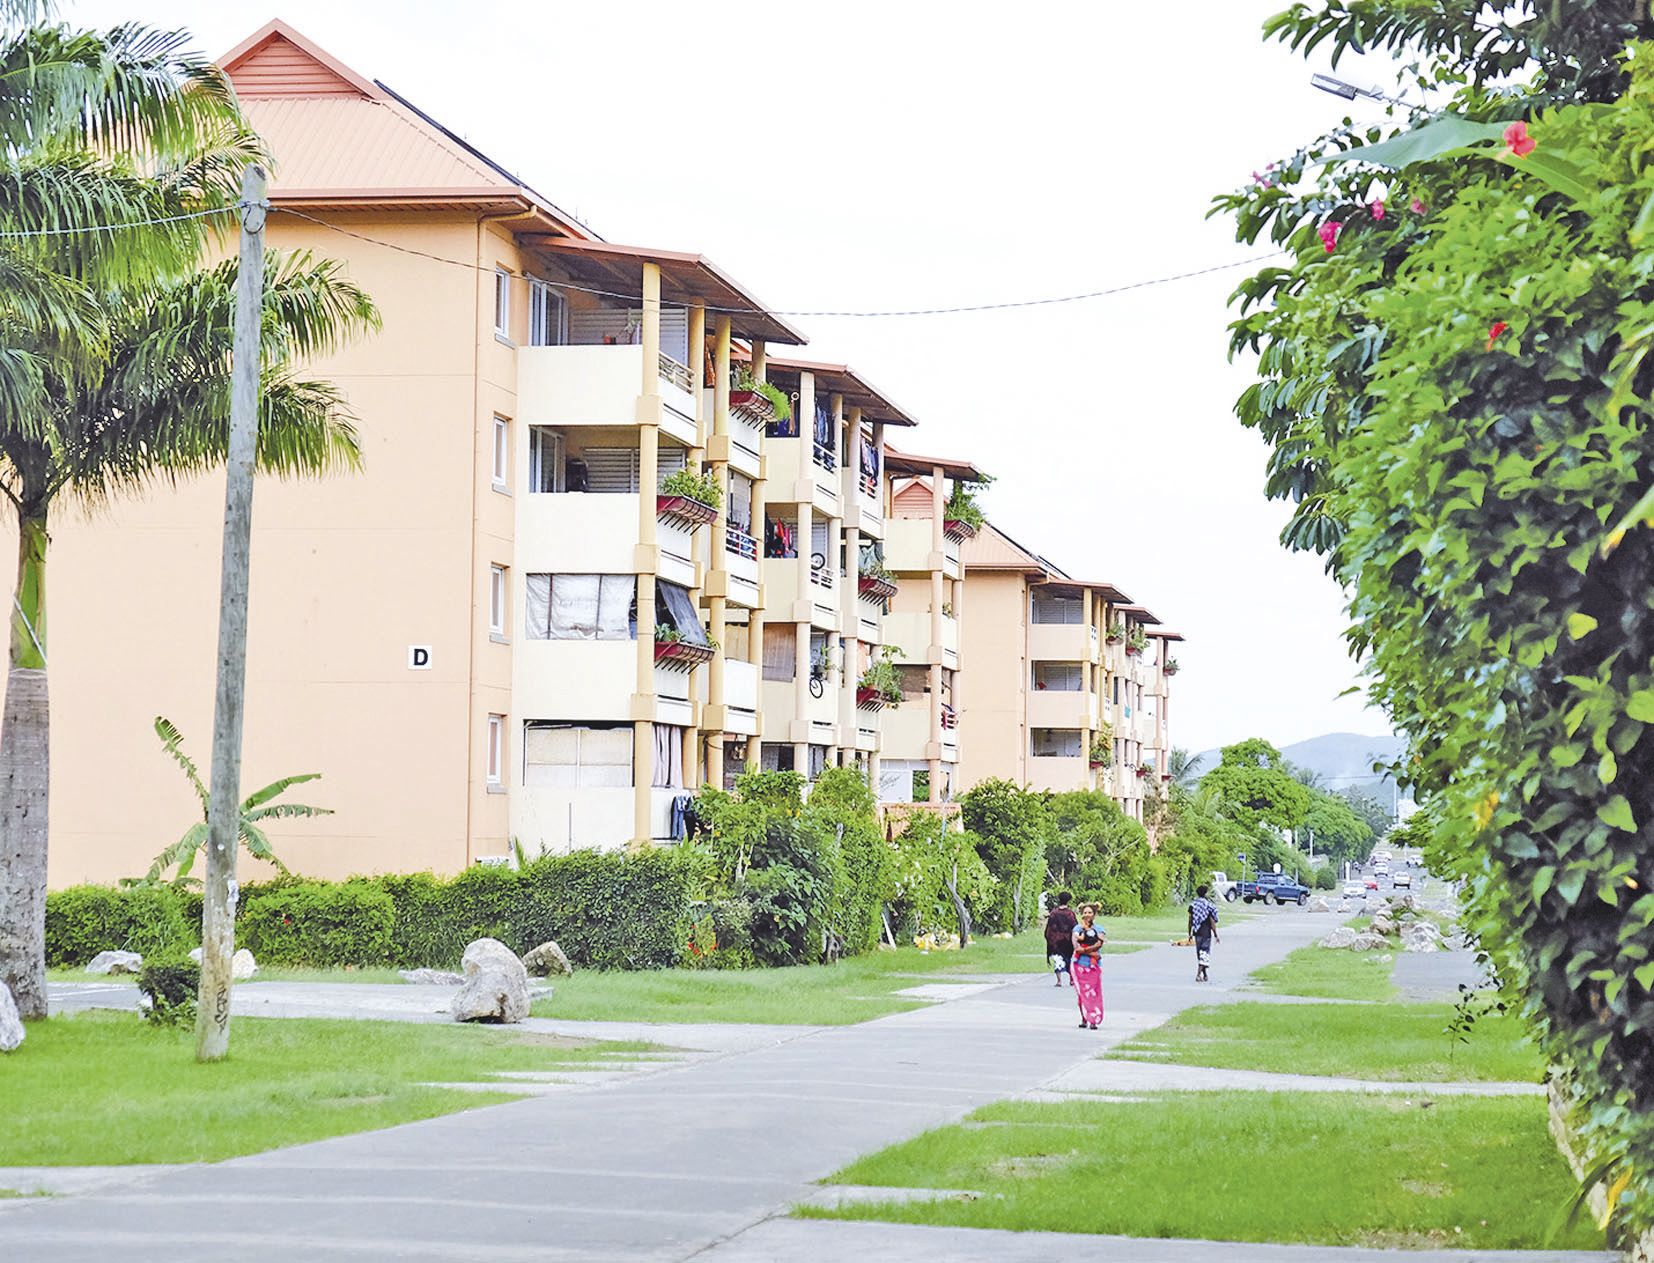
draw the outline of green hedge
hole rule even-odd
[[[81,967],[104,950],[130,950],[145,956],[180,957],[199,944],[199,912],[192,922],[186,909],[191,906],[189,900],[170,887],[140,887],[125,889],[88,885],[81,885],[50,893],[47,902],[45,944],[47,967]]]
[[[262,964],[325,968],[345,965],[382,966],[390,961],[395,908],[391,896],[373,880],[361,879],[347,882],[293,881],[246,889],[238,915],[237,939]]]
[[[631,853],[583,851],[539,860],[519,870],[478,866],[447,879],[427,873],[358,878],[343,882],[286,879],[242,888],[236,937],[262,964],[322,967],[342,965],[457,968],[466,944],[479,937],[495,937],[519,953],[555,938],[575,965],[619,969],[661,968],[677,964],[689,939],[692,904],[701,890],[701,857],[685,849]],[[46,947],[49,966],[79,966],[106,949],[126,949],[157,957],[181,956],[200,942],[200,895],[164,886],[124,888],[78,886],[48,895]]]

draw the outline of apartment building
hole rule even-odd
[[[973,666],[963,698],[962,720],[970,742],[958,769],[966,785],[994,776],[1052,791],[1104,790],[1129,814],[1140,820],[1148,791],[1164,776],[1170,744],[1163,645],[1177,633],[1148,634],[1160,620],[1110,583],[1076,579],[991,524],[963,547],[965,605],[964,646]]]
[[[947,804],[962,787],[959,776],[961,740],[958,694],[963,666],[960,629],[965,605],[961,547],[978,532],[969,520],[948,514],[956,496],[988,476],[971,463],[952,458],[911,454],[886,446],[885,461],[890,478],[891,516],[888,522],[884,563],[897,584],[886,623],[886,637],[900,684],[901,701],[884,716],[885,752],[877,791],[881,802]]]

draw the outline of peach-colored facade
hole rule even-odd
[[[1030,623],[1031,591],[1074,583],[991,530],[968,542],[942,516],[946,482],[981,478],[969,464],[894,452],[885,434],[913,420],[846,366],[775,355],[803,337],[702,257],[608,244],[397,97],[276,22],[227,55],[224,64],[275,158],[269,245],[338,259],[378,305],[384,328],[306,370],[342,390],[362,437],[362,469],[311,481],[260,480],[255,494],[244,778],[248,790],[285,774],[321,772],[292,795],[334,814],[272,828],[278,851],[294,870],[321,876],[506,862],[515,839],[531,852],[669,838],[684,796],[748,767],[862,767],[887,801],[910,801],[917,771],[938,804],[990,774],[1065,789],[1096,781],[1030,749],[1030,723],[1071,722],[1088,742],[1106,718],[1110,663],[1085,653],[1088,697],[1076,713],[1042,717],[1025,679],[1044,628]],[[156,715],[173,719],[202,763],[210,746],[223,481],[219,474],[159,488],[86,516],[63,509],[51,525],[52,885],[137,875],[195,819],[199,806],[151,730]],[[904,702],[882,708],[859,685],[885,644],[900,649]],[[659,493],[676,469],[705,474],[723,503],[711,516]],[[1138,739],[1164,767],[1166,688],[1145,676],[1157,720]],[[791,426],[763,400],[731,389],[744,376],[779,387],[795,413]],[[1093,633],[1106,626],[1105,585],[1082,586]],[[883,564],[899,579],[892,598],[859,577]],[[995,566],[988,545],[1022,559]]]

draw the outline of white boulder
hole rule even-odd
[[[1356,932],[1348,927],[1341,926],[1333,930],[1318,942],[1322,948],[1336,949],[1346,949],[1352,947],[1357,937]]]
[[[86,966],[86,972],[99,975],[120,974],[135,974],[142,968],[142,957],[138,953],[120,950],[99,952]]]
[[[573,968],[565,953],[554,940],[548,940],[532,949],[522,957],[522,961],[527,972],[532,976],[543,977],[572,975]]]
[[[518,1023],[529,1013],[528,978],[522,961],[501,942],[486,937],[468,944],[462,959],[464,979],[452,1002],[451,1013],[456,1021],[473,1021],[497,1023]]]
[[[1329,899],[1323,895],[1319,895],[1310,899],[1307,905],[1307,910],[1311,912],[1332,912],[1332,905]]]
[[[9,1053],[18,1048],[24,1041],[26,1033],[13,997],[7,985],[0,981],[0,1053]]]
[[[1369,951],[1383,949],[1389,945],[1383,936],[1369,931],[1357,933],[1350,947],[1356,951]]]
[[[231,962],[231,977],[234,982],[254,977],[259,968],[253,955],[248,949],[243,948],[234,952]],[[188,958],[200,965],[202,958],[202,949],[198,946],[188,953]]]

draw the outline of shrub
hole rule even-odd
[[[343,965],[382,965],[390,959],[394,906],[389,895],[371,881],[357,880],[341,883],[309,881],[279,882],[266,886],[249,888],[238,916],[237,937],[263,964],[326,968]]]
[[[46,960],[48,967],[73,967],[83,965],[103,950],[130,950],[145,957],[180,956],[199,943],[199,915],[193,922],[186,917],[184,899],[171,886],[142,884],[123,889],[88,885],[74,886],[47,895],[45,942]]]
[[[139,972],[137,986],[140,993],[148,1002],[143,1012],[144,1019],[153,1025],[170,1027],[191,1025],[195,1021],[200,978],[200,966],[186,957],[154,963],[146,963]]]
[[[1055,834],[1045,795],[1033,792],[1002,778],[981,781],[959,799],[964,827],[978,840],[978,854],[998,883],[995,901],[983,910],[980,927],[988,931],[1019,930],[1032,923],[1038,914],[1038,896],[1046,881],[1047,848]]]

